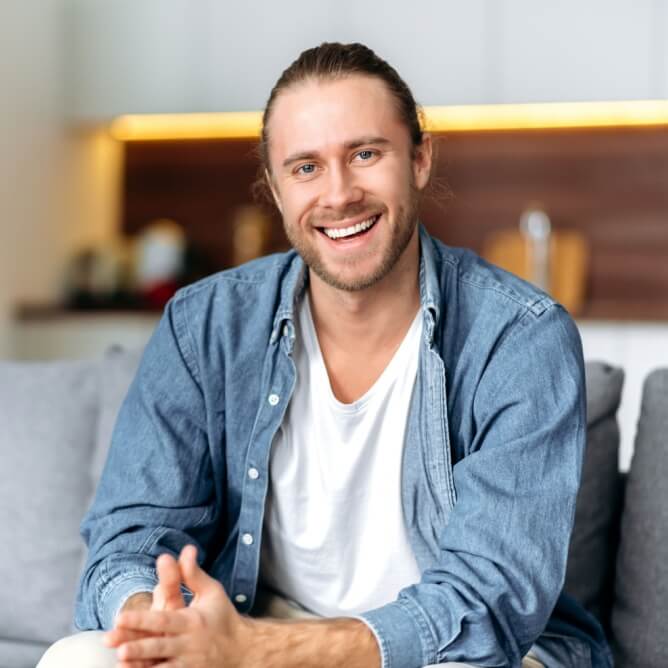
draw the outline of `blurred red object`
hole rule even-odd
[[[154,309],[162,309],[179,288],[179,284],[175,281],[170,280],[153,283],[143,287],[141,292],[142,298],[147,307]]]

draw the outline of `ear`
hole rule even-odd
[[[276,206],[282,215],[282,207],[279,196],[272,178],[270,174],[265,167],[264,175],[267,183],[271,191]]]
[[[415,147],[415,153],[413,161],[413,172],[415,185],[418,190],[422,190],[427,185],[431,173],[433,152],[432,136],[428,133],[423,133],[421,146]]]

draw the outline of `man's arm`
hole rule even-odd
[[[116,423],[108,456],[93,503],[80,526],[89,550],[79,589],[75,621],[79,630],[113,628],[114,617],[129,597],[140,592],[151,592],[156,585],[155,560],[163,551],[175,554],[188,542],[206,546],[215,532],[215,492],[207,429],[207,418],[196,359],[187,331],[187,318],[183,301],[176,296],[168,305],[155,332],[147,346]]]
[[[258,666],[332,668],[345,665],[350,668],[375,668],[380,666],[380,654],[375,637],[366,624],[359,620],[346,618],[322,620],[295,621],[251,618],[241,616],[232,605],[220,583],[206,574],[198,565],[195,548],[185,547],[177,563],[169,556],[161,557],[162,573],[171,579],[181,578],[195,596],[190,607],[174,611],[127,610],[119,615],[116,629],[105,636],[106,645],[119,648],[119,658],[128,663],[172,659],[185,667],[205,665],[209,668],[234,666],[238,668],[254,668]]]
[[[273,665],[288,668],[299,666],[305,668],[338,668],[342,666],[349,668],[379,668],[381,664],[380,652],[375,638],[367,625],[359,620],[347,618],[286,622],[275,620],[254,620],[250,630],[255,641],[251,648],[251,659],[243,666]]]
[[[408,668],[457,660],[478,665],[516,665],[545,628],[562,588],[586,437],[584,370],[579,336],[573,322],[563,308],[548,302],[544,308],[527,309],[490,351],[469,412],[463,418],[471,423],[472,440],[467,445],[467,454],[451,469],[457,501],[445,518],[433,518],[439,524],[434,564],[424,572],[420,582],[401,591],[396,601],[360,616],[370,624],[379,639],[385,665]]]

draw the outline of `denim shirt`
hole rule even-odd
[[[448,661],[464,661],[482,666],[518,666],[525,652],[553,639],[568,639],[574,666],[610,666],[609,654],[598,623],[561,592],[586,437],[584,374],[579,334],[567,312],[547,295],[463,249],[449,248],[420,229],[419,284],[423,325],[418,374],[409,412],[402,468],[402,504],[410,542],[422,574],[421,581],[402,590],[396,600],[359,616],[373,631],[381,651],[383,668],[411,668]],[[148,345],[118,417],[108,458],[92,505],[80,527],[90,551],[79,587],[75,623],[79,629],[111,628],[117,610],[131,593],[150,590],[156,585],[155,558],[165,551],[176,555],[187,542],[197,545],[202,566],[221,582],[240,614],[251,612],[256,592],[271,443],[282,421],[297,380],[293,359],[296,307],[309,279],[302,260],[293,250],[227,270],[181,290],[169,303]]]

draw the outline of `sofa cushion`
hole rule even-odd
[[[615,583],[615,599],[612,622],[614,635],[613,646],[616,656],[616,665],[625,668],[640,666],[668,666],[668,635],[665,631],[668,606],[668,368],[650,373],[644,384],[641,411],[631,466],[627,482]]]
[[[34,668],[42,656],[48,648],[48,643],[37,643],[8,640],[4,640],[0,638],[0,668]]]
[[[624,376],[621,369],[599,362],[588,362],[586,366],[587,412],[587,445],[583,465],[581,484],[577,500],[575,522],[569,552],[565,590],[580,602],[601,621],[605,629],[609,630],[614,574],[614,561],[618,540],[619,519],[621,510],[621,483],[618,471],[619,449],[619,431],[616,414],[620,402]]]
[[[0,362],[0,451],[3,457],[0,472],[0,544],[4,548],[0,556],[0,635],[7,640],[50,643],[71,630],[75,592],[84,545],[79,536],[78,526],[91,494],[90,470],[97,419],[98,362],[16,363]]]

